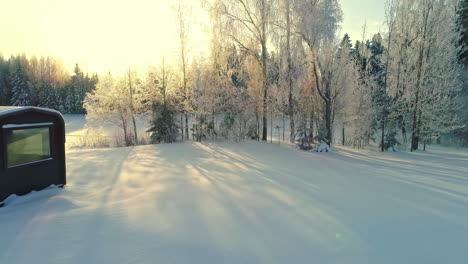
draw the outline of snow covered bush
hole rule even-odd
[[[315,152],[330,152],[332,151],[328,144],[324,142],[319,142],[321,143],[316,144],[314,148],[310,151]]]

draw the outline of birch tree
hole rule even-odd
[[[273,0],[221,0],[217,11],[223,15],[226,27],[226,35],[236,43],[240,48],[245,50],[252,56],[258,60],[261,65],[262,72],[261,76],[262,88],[262,140],[267,141],[267,106],[268,94],[267,73],[267,63],[268,51],[267,46],[271,31],[271,23],[274,16],[274,6],[277,2]],[[259,48],[260,52],[257,52],[257,47]]]
[[[130,113],[132,121],[134,133],[134,144],[137,145],[138,143],[138,138],[137,127],[135,118],[136,110],[134,99],[135,89],[135,85],[132,81],[132,72],[130,68],[129,68],[127,72],[129,93],[129,105]]]
[[[392,31],[392,40],[387,42],[391,44],[388,54],[387,83],[390,94],[393,95],[393,115],[401,129],[404,140],[408,127],[411,133],[410,150],[413,151],[418,149],[421,140],[425,141],[443,132],[444,128],[450,127],[449,113],[454,92],[461,89],[461,67],[457,57],[460,51],[460,47],[457,43],[461,33],[456,30],[456,1],[428,0],[418,0],[414,1],[402,0],[394,3],[394,27]]]
[[[187,66],[188,68],[188,37],[190,30],[190,21],[189,23],[190,10],[187,2],[182,0],[178,0],[176,7],[176,11],[178,31],[179,37],[180,63],[182,76],[181,93],[182,113],[185,119],[185,138],[188,139],[189,138],[188,121],[189,101],[188,82]],[[181,123],[182,140],[184,137],[184,125],[181,119]]]
[[[324,68],[325,66],[323,60],[330,60],[330,54],[329,50],[324,53],[325,55],[321,56],[327,45],[333,42],[340,22],[342,21],[342,12],[338,0],[296,0],[294,7],[297,17],[296,32],[302,39],[308,48],[310,53],[312,68],[315,80],[315,84],[317,91],[325,106],[324,120],[325,120],[326,135],[325,137],[330,145],[332,142],[333,102],[332,82],[331,78],[333,74],[332,70],[325,73]]]
[[[91,93],[88,93],[84,101],[84,107],[87,112],[86,118],[91,121],[103,122],[117,125],[122,129],[124,140],[127,146],[131,144],[131,137],[128,128],[131,117],[129,106],[129,99],[127,86],[125,80],[120,80],[116,79],[109,73],[100,79],[96,87],[96,90]]]

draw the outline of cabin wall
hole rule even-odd
[[[63,118],[59,115],[54,115],[42,112],[32,111],[16,113],[5,117],[0,117],[0,202],[12,194],[22,195],[34,190],[41,190],[53,184],[60,185],[66,184],[65,151],[65,135]],[[6,125],[36,124],[37,123],[52,123],[50,131],[51,159],[10,167],[7,165],[7,153],[5,133],[6,131],[4,127]]]

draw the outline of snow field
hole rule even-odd
[[[69,151],[67,156],[68,184],[64,189],[53,188],[8,200],[6,207],[0,209],[0,263],[316,263],[467,263],[466,249],[468,242],[468,152],[426,153],[379,153],[341,148],[332,153],[311,153],[271,144],[249,142],[240,144],[218,143],[192,143],[157,145],[112,149],[78,150]]]

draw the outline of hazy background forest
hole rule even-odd
[[[24,106],[29,105],[56,109],[65,114],[86,114],[88,121],[117,125],[121,132],[121,145],[128,145],[195,140],[268,140],[274,130],[280,140],[293,141],[296,134],[301,131],[313,140],[362,148],[372,146],[384,150],[390,140],[398,143],[400,149],[416,150],[430,143],[441,143],[468,147],[468,102],[467,73],[468,13],[466,0],[389,0],[385,2],[385,13],[378,31],[370,33],[365,25],[353,31],[355,36],[343,31],[343,13],[339,0],[263,0],[259,1],[241,0],[182,1],[170,1],[171,14],[164,18],[175,23],[176,31],[167,36],[160,36],[160,43],[170,36],[177,44],[175,55],[163,50],[159,60],[144,66],[127,65],[123,71],[93,73],[82,69],[78,63],[71,72],[71,65],[65,65],[60,58],[23,53],[6,57],[0,55],[0,101],[2,105]],[[200,25],[209,37],[205,53],[198,52],[196,43],[201,41]],[[151,121],[142,131],[136,122],[145,116]],[[138,35],[130,34],[133,42],[138,42]],[[123,31],[119,39],[127,39]]]

